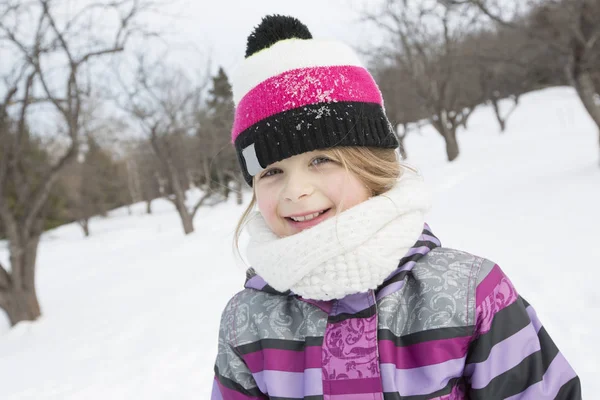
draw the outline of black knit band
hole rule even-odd
[[[355,102],[337,102],[335,103],[320,103],[309,105],[280,113],[264,119],[240,133],[235,142],[236,150],[246,182],[252,187],[253,171],[298,154],[319,149],[343,146],[356,146],[390,148],[398,148],[398,141],[381,105],[375,103]]]

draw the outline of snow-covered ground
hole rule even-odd
[[[114,210],[107,219],[97,218],[91,222],[92,237],[85,239],[78,225],[66,225],[45,234],[40,246],[36,283],[44,317],[37,322],[20,324],[11,330],[0,314],[0,400],[32,399],[81,400],[154,399],[209,399],[220,311],[231,295],[242,287],[245,267],[232,256],[232,233],[243,208],[232,203],[201,209],[195,219],[196,233],[185,237],[172,204],[162,200],[154,202],[154,215],[144,215],[144,204],[132,206],[133,216],[124,209]],[[429,127],[407,139],[410,162],[420,168],[435,192],[435,205],[427,221],[444,244],[490,258],[505,270],[523,296],[534,306],[549,332],[581,377],[585,399],[594,399],[600,391],[600,344],[598,330],[600,326],[600,256],[598,245],[600,238],[600,168],[598,164],[598,137],[594,126],[571,88],[555,88],[524,95],[504,134],[499,134],[491,109],[483,106],[473,114],[467,130],[459,134],[461,156],[455,163],[446,163],[443,140]],[[6,263],[8,256],[5,242],[0,242],[0,261]]]

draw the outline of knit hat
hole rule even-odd
[[[245,59],[232,75],[232,85],[235,108],[235,118],[232,131],[232,138],[246,182],[252,186],[252,178],[273,163],[304,152],[341,146],[362,146],[392,148],[398,147],[398,142],[392,127],[385,114],[381,92],[370,74],[361,64],[357,56],[350,47],[340,42],[314,39],[306,26],[293,17],[274,15],[265,17],[248,38]]]

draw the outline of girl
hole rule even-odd
[[[244,176],[255,195],[236,232],[246,225],[251,236],[247,253],[251,265],[244,289],[231,299],[222,314],[212,399],[349,399],[581,399],[579,379],[556,347],[527,302],[519,296],[500,268],[490,260],[443,247],[423,219],[431,201],[419,174],[399,163],[396,150],[398,144],[384,111],[380,90],[351,49],[337,42],[313,40],[309,30],[296,19],[276,15],[266,17],[248,38],[246,57],[232,83],[236,108],[232,136]],[[251,212],[255,204],[260,212]]]

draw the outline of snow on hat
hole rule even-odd
[[[304,152],[341,146],[362,146],[392,148],[398,147],[398,141],[385,114],[381,92],[371,75],[361,64],[357,56],[349,46],[339,42],[314,39],[306,26],[293,17],[274,15],[265,17],[248,38],[245,59],[232,76],[232,85],[235,108],[235,116],[232,132],[232,138],[246,182],[252,186],[252,178],[273,163]]]

